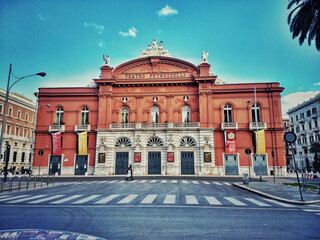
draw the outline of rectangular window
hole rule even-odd
[[[17,126],[16,129],[16,134],[14,135],[19,136],[20,136],[20,127]]]
[[[16,162],[17,158],[17,152],[15,150],[13,153],[13,162]]]
[[[318,127],[318,123],[316,119],[314,122],[315,127]]]
[[[314,137],[312,136],[310,136],[310,141],[311,143],[314,142]]]
[[[310,117],[311,115],[311,111],[309,110],[307,110],[307,117]]]
[[[302,125],[302,131],[306,130],[305,129],[305,125],[303,123]]]
[[[26,127],[24,130],[24,135],[23,135],[26,139],[28,136],[27,137],[28,129]]]
[[[13,108],[11,107],[9,107],[8,114],[8,116],[12,116],[13,112]]]
[[[29,121],[29,113],[27,112],[25,116],[25,120],[28,121]]]
[[[31,151],[29,154],[29,164],[31,161]]]
[[[312,114],[316,114],[316,108],[312,108]]]
[[[2,104],[0,104],[0,114],[3,114],[4,105]]]
[[[8,124],[7,127],[7,134],[10,135],[11,135],[11,125]]]
[[[293,117],[291,117],[291,123],[293,123]]]
[[[21,119],[21,110],[18,110],[17,113],[17,118],[20,119]]]
[[[296,115],[296,121],[298,121],[298,115]]]
[[[310,131],[312,128],[312,124],[313,123],[309,122],[309,127]]]
[[[21,162],[24,162],[25,160],[25,152],[22,152],[21,157]]]
[[[300,113],[300,119],[303,119],[304,117],[304,113]]]

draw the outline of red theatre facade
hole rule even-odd
[[[40,167],[42,173],[65,175],[110,175],[125,174],[129,164],[133,165],[135,175],[152,175],[156,174],[167,175],[241,175],[248,172],[250,165],[251,175],[270,175],[274,170],[276,175],[286,175],[280,95],[283,90],[278,83],[260,83],[226,84],[217,81],[217,77],[211,73],[209,61],[203,57],[202,62],[197,66],[183,60],[164,55],[150,53],[122,64],[113,69],[108,60],[101,68],[101,77],[86,87],[62,88],[39,88],[39,104],[50,104],[52,108],[40,108],[38,113],[35,151],[43,150],[44,154],[40,157],[37,153],[33,163],[34,168]],[[259,130],[259,147],[256,143],[255,130]],[[253,152],[249,155],[244,154],[247,147]],[[256,92],[256,103],[254,96],[254,88]]]

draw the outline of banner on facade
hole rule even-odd
[[[168,152],[167,155],[167,161],[170,162],[174,162],[174,153],[172,152]]]
[[[79,133],[78,138],[78,155],[87,155],[87,133],[86,131],[84,132]]]
[[[52,155],[54,156],[61,155],[61,132],[55,132],[57,133],[52,133]]]
[[[229,130],[225,130],[225,154],[236,154],[236,130],[234,129],[227,129]]]
[[[135,153],[134,157],[135,155],[134,162],[141,162],[141,153],[139,152],[135,152]]]
[[[260,130],[259,129],[258,134],[259,135],[257,138],[257,132],[255,132],[256,142],[256,154],[260,154],[262,155],[266,153],[265,146],[265,130]],[[258,138],[259,137],[259,141],[258,143]],[[258,147],[259,145],[259,149]]]

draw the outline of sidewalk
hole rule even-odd
[[[262,182],[250,182],[249,185],[246,185],[241,182],[235,183],[233,185],[240,188],[254,193],[264,197],[269,198],[286,203],[293,204],[304,205],[311,204],[320,203],[320,195],[317,190],[315,191],[307,190],[309,191],[303,191],[301,187],[303,199],[305,201],[301,201],[301,198],[299,188],[294,186],[283,185],[283,183],[294,183],[298,181],[291,178],[277,178],[275,183],[273,177],[264,177]]]

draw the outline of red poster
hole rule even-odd
[[[57,133],[52,133],[52,155],[61,155],[61,132],[55,132]]]
[[[168,156],[167,161],[170,162],[174,162],[174,153],[172,152],[168,152]]]
[[[230,129],[225,131],[225,154],[237,154],[236,149],[236,131],[234,129]]]
[[[141,153],[135,153],[135,156],[134,161],[137,162],[141,162]]]

